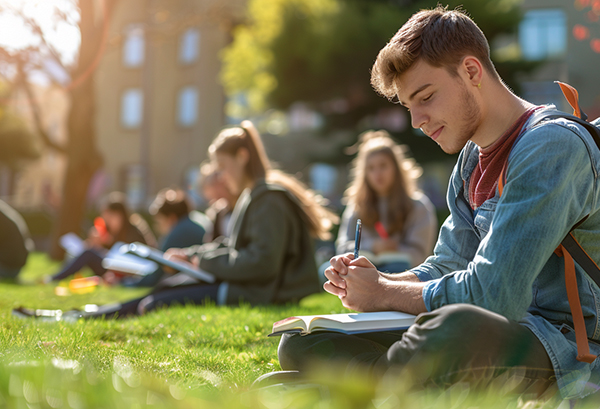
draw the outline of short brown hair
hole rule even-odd
[[[191,207],[187,194],[181,189],[166,188],[159,192],[149,208],[149,213],[154,216],[159,213],[165,216],[175,215],[178,220],[190,213]]]
[[[499,78],[491,59],[489,45],[486,38],[481,30],[469,16],[461,9],[449,10],[445,7],[439,6],[431,10],[423,10],[414,14],[400,29],[388,43],[379,53],[371,72],[371,83],[376,91],[389,99],[393,99],[397,95],[396,80],[420,59],[435,67],[446,67],[453,76],[457,74],[456,68],[465,56],[472,55],[479,59],[483,65],[493,77]]]

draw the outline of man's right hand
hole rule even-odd
[[[348,271],[347,267],[354,258],[353,253],[347,253],[347,254],[335,256],[330,260],[330,266],[325,271],[325,275],[329,281],[324,284],[324,289],[328,292],[341,298],[346,297],[346,284],[344,277]]]

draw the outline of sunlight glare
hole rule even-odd
[[[80,34],[77,25],[79,18],[76,6],[72,0],[0,0],[0,46],[12,51],[32,46],[39,46],[40,42],[38,37],[13,10],[20,10],[23,14],[37,22],[44,34],[49,44],[57,50],[63,63],[67,65],[73,63],[80,44]],[[66,20],[61,19],[56,15],[57,10],[66,15]]]

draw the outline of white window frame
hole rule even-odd
[[[124,67],[133,68],[138,68],[143,66],[145,58],[145,35],[143,26],[140,24],[134,24],[128,26],[125,31],[124,36],[122,52],[122,59]]]
[[[567,18],[565,11],[559,8],[549,8],[547,9],[534,9],[526,12],[519,26],[519,42],[523,59],[531,61],[536,61],[559,57],[563,56],[566,52],[568,39]]]
[[[121,126],[126,129],[140,129],[143,119],[143,108],[144,110],[143,92],[141,88],[126,88],[121,95],[120,118]]]
[[[179,62],[184,65],[190,65],[198,61],[200,54],[201,37],[201,33],[199,29],[195,27],[190,27],[183,32],[180,37],[179,44]]]

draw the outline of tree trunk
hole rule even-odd
[[[69,90],[71,104],[67,122],[68,141],[66,149],[67,165],[63,181],[62,200],[54,228],[52,240],[51,257],[58,260],[64,256],[64,251],[59,244],[59,238],[69,232],[79,233],[84,215],[88,188],[90,182],[95,172],[102,167],[102,158],[96,144],[95,105],[96,100],[94,82],[94,72],[105,44],[107,33],[104,26],[109,21],[112,11],[117,0],[104,0],[103,10],[97,10],[94,6],[95,0],[79,0],[81,18],[80,22],[81,44],[78,63],[71,76],[73,85]],[[104,12],[104,18],[96,18],[94,12]]]

